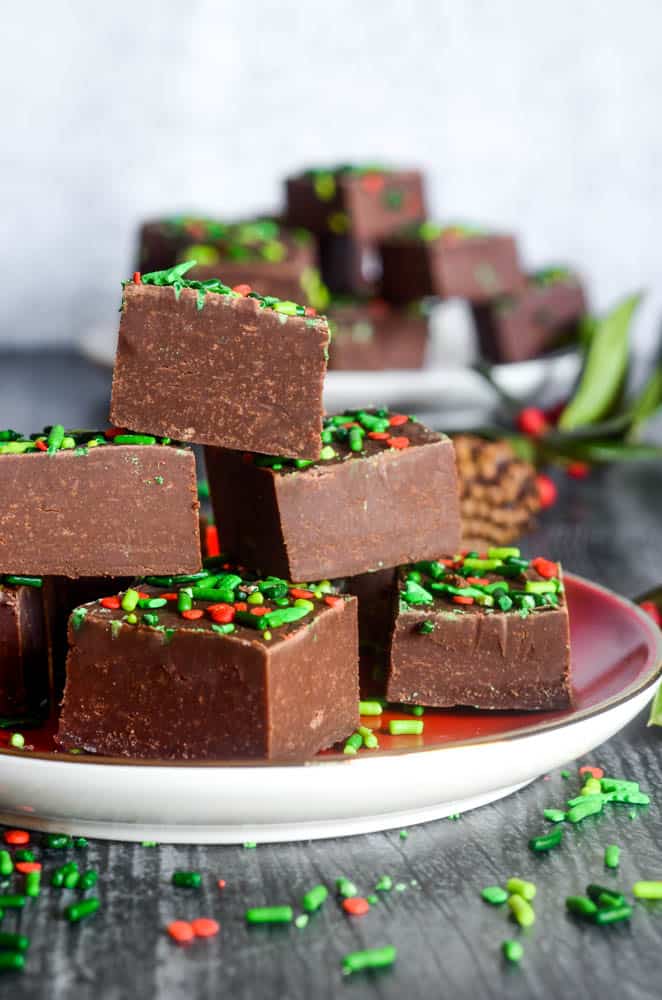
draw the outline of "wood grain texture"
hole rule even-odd
[[[564,847],[546,857],[531,854],[526,839],[544,829],[543,808],[560,805],[578,785],[573,762],[568,782],[557,772],[504,800],[460,817],[411,828],[405,841],[397,831],[347,839],[244,849],[240,847],[146,847],[94,841],[85,852],[88,866],[99,868],[102,909],[88,921],[73,927],[60,916],[72,894],[45,886],[41,898],[19,913],[6,911],[1,930],[19,929],[33,938],[24,974],[5,974],[4,991],[15,1000],[138,1000],[231,997],[235,1000],[322,1000],[346,996],[356,1000],[426,1000],[438,997],[538,1000],[575,995],[586,1000],[645,1000],[659,996],[662,904],[637,905],[631,924],[602,929],[580,924],[564,912],[564,898],[594,880],[627,888],[639,877],[659,878],[662,873],[662,824],[659,811],[662,783],[662,731],[646,728],[644,714],[583,762],[600,764],[609,773],[635,779],[654,795],[652,805],[630,821],[627,809],[614,809],[566,831]],[[559,556],[568,568],[631,596],[662,581],[662,539],[658,517],[662,467],[636,466],[595,474],[587,481],[562,483],[560,502],[525,544],[527,553]],[[332,896],[305,928],[246,928],[243,917],[247,905],[294,903],[312,886],[346,874],[367,894],[382,873],[406,885],[405,891],[380,894],[379,903],[363,918],[347,918]],[[538,885],[536,926],[524,936],[525,956],[520,968],[506,967],[499,952],[502,940],[517,933],[507,914],[480,901],[480,889],[513,875],[529,877]],[[395,943],[400,955],[392,971],[342,980],[340,957],[352,949]],[[182,948],[172,943],[163,931],[170,919],[212,915],[222,923],[218,937]],[[198,869],[203,875],[202,890],[175,889],[169,881],[175,869]],[[608,842],[622,846],[619,873],[604,870],[603,851]],[[30,425],[30,415],[0,413],[0,424]],[[44,852],[47,872],[65,859],[63,852]],[[89,412],[75,414],[76,423],[90,422]],[[216,888],[217,878],[227,879],[226,890]]]

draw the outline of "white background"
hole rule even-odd
[[[428,174],[430,202],[435,216],[516,229],[527,264],[567,261],[580,267],[599,308],[638,286],[650,290],[637,335],[652,346],[662,312],[660,250],[662,235],[662,5],[656,0],[426,0],[390,3],[386,0],[241,0],[164,0],[160,2],[21,0],[1,4],[0,61],[3,124],[0,133],[0,227],[2,254],[0,341],[6,344],[76,339],[92,324],[115,324],[120,280],[131,271],[135,227],[142,217],[184,209],[233,216],[279,205],[282,176],[302,166],[369,159],[422,166]]]

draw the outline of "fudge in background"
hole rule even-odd
[[[327,310],[331,340],[329,350],[329,370],[355,370],[418,369],[423,367],[429,334],[429,312],[424,301],[415,302],[403,307],[392,306],[381,299],[364,300],[347,298],[333,298]]]

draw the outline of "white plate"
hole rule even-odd
[[[426,738],[428,746],[420,746],[421,738],[391,738],[389,751],[362,752],[354,758],[322,757],[304,766],[131,763],[49,754],[40,755],[0,750],[0,821],[11,825],[112,839],[182,843],[228,843],[289,841],[342,836],[406,826],[463,812],[508,794],[542,774],[593,749],[626,725],[651,699],[659,681],[660,633],[637,607],[599,587],[568,574],[567,581],[579,706],[572,710],[540,716],[491,713],[439,713],[426,715],[429,730],[461,728],[476,734],[455,743]]]

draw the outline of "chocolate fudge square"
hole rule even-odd
[[[217,280],[200,282],[186,277],[191,261],[164,271],[136,277],[125,285],[112,392],[111,421],[115,425],[198,443],[312,459],[319,457],[322,422],[322,386],[326,369],[329,335],[326,320],[306,307],[253,292],[242,294]]]
[[[372,243],[404,223],[422,218],[425,213],[422,176],[419,171],[390,169],[382,166],[365,165],[310,169],[286,180],[287,220],[291,225],[304,227],[319,235],[349,236],[361,243]]]
[[[189,447],[167,443],[152,436],[113,432],[67,431],[59,424],[41,433],[26,438],[14,431],[0,431],[0,572],[26,575],[80,577],[123,577],[155,572],[194,572],[201,567],[195,458]]]
[[[408,416],[384,410],[359,410],[325,418],[320,459],[315,462],[288,461],[278,457],[208,448],[205,453],[215,518],[224,547],[241,563],[261,572],[270,572],[296,580],[344,577],[395,565],[421,558],[439,550],[455,551],[460,541],[460,521],[454,449],[449,439]]]
[[[469,226],[441,226],[427,221],[406,227],[384,239],[380,244],[383,270],[382,277],[382,294],[389,301],[400,303],[428,296],[444,298],[457,297],[481,304],[521,288],[524,280],[520,270],[516,244],[513,236],[491,233]]]
[[[40,577],[28,578],[8,575],[0,578],[0,715],[10,716],[37,711],[47,699],[49,680],[48,626],[43,591],[43,581]]]
[[[283,300],[301,302],[323,312],[328,304],[329,294],[321,279],[317,258],[317,250],[312,234],[301,228],[291,229],[272,218],[231,224],[225,237],[217,240],[190,242],[178,250],[176,257],[177,263],[196,259],[196,265],[188,272],[190,278],[205,280],[216,277],[221,272],[226,284],[232,287],[247,285],[264,291]]]
[[[577,334],[580,322],[587,311],[585,292],[577,275],[564,268],[549,268],[531,275],[521,291],[497,299],[490,303],[473,307],[481,352],[484,357],[496,363],[521,361],[536,357]]]
[[[412,303],[407,307],[395,307],[379,299],[365,301],[339,298],[332,301],[328,309],[328,319],[331,336],[329,355],[329,370],[357,370],[420,369],[424,363],[429,331],[429,318],[422,302]]]
[[[351,236],[343,235],[326,234],[318,238],[319,258],[321,272],[325,285],[332,294],[340,295],[369,296],[376,294],[379,279],[381,275],[381,259],[374,244],[364,241],[360,242]]]
[[[79,606],[70,618],[67,678],[57,740],[64,749],[81,748],[92,753],[132,757],[189,760],[217,759],[302,761],[350,735],[358,723],[358,647],[356,598],[336,593],[328,581],[303,589],[275,577],[259,579],[218,559],[217,568],[186,578],[157,578],[110,598]]]
[[[389,701],[441,707],[468,706],[483,709],[524,710],[559,710],[571,705],[569,625],[560,565],[544,558],[522,559],[517,548],[494,548],[484,558],[477,555],[423,562],[400,569],[394,603],[394,620],[386,693]]]

